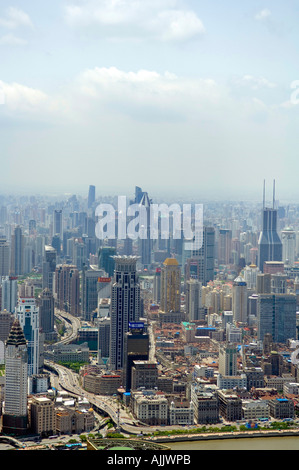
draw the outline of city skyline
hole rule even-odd
[[[298,196],[296,181],[296,155],[299,108],[297,101],[298,74],[296,66],[298,39],[296,32],[297,6],[293,1],[283,5],[277,1],[254,1],[244,5],[232,1],[209,4],[192,0],[139,1],[125,0],[112,2],[91,0],[54,1],[49,5],[42,5],[36,0],[14,2],[3,0],[0,10],[0,55],[3,66],[0,74],[1,170],[1,193],[65,193],[84,192],[92,183],[102,192],[125,194],[135,181],[151,193],[180,194],[203,199],[223,199],[260,200],[263,179],[277,179],[278,199],[295,201]]]

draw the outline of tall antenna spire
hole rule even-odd
[[[273,210],[275,207],[275,178],[273,181]]]
[[[263,189],[263,209],[265,209],[265,180],[264,178]]]

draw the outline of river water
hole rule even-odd
[[[208,450],[212,451],[217,450],[243,450],[247,451],[252,450],[299,450],[299,436],[293,437],[286,436],[284,437],[249,438],[210,440],[194,441],[170,442],[164,443],[172,450],[180,450],[185,451],[192,450]]]

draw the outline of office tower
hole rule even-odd
[[[9,274],[9,245],[5,237],[0,237],[0,278],[3,276],[8,276]]]
[[[274,342],[277,343],[284,343],[289,339],[296,339],[296,298],[295,294],[258,294],[257,311],[258,340],[264,341],[264,338],[267,333],[271,334]]]
[[[142,388],[146,390],[153,390],[157,388],[158,382],[158,370],[157,363],[152,361],[133,360],[131,376],[132,374],[131,381],[131,389],[136,390]]]
[[[54,292],[54,279],[56,267],[57,257],[57,253],[55,249],[51,246],[50,245],[46,245],[44,249],[44,255],[42,269],[42,288],[44,289],[46,288],[50,290],[50,292]]]
[[[244,269],[244,280],[247,284],[247,288],[251,290],[252,290],[256,289],[257,281],[257,276],[259,272],[259,271],[258,267],[254,264],[249,264],[251,265],[247,265]]]
[[[180,312],[181,298],[180,300],[181,292],[181,271],[177,260],[173,258],[167,258],[164,262],[161,271],[161,297],[160,308],[162,312]]]
[[[228,229],[220,229],[219,231],[218,242],[218,265],[222,264],[227,265],[231,263],[232,261],[232,231]]]
[[[95,187],[94,185],[90,185],[89,187],[88,198],[88,207],[89,209],[92,208],[92,207],[95,202]]]
[[[61,254],[61,239],[59,234],[54,234],[51,241],[51,245],[55,250],[58,256],[62,255]]]
[[[24,238],[21,227],[17,226],[14,230],[11,239],[11,257],[10,274],[14,276],[18,276],[24,274]]]
[[[101,247],[99,250],[98,258],[99,268],[104,270],[108,275],[108,276],[112,277],[114,273],[115,266],[115,262],[114,257],[116,254],[116,249],[113,247]]]
[[[84,320],[89,321],[92,319],[92,313],[95,312],[98,306],[98,280],[101,275],[101,270],[94,270],[85,268],[82,272],[82,315]]]
[[[80,272],[88,262],[87,258],[86,247],[82,239],[82,238],[77,239],[77,237],[74,241],[73,246],[73,253],[72,260],[73,264],[77,267]]]
[[[288,293],[287,292],[287,275],[285,274],[271,274],[271,293],[284,294]]]
[[[141,188],[137,186],[135,186],[135,201],[133,202],[137,203],[141,203],[140,202],[144,193],[143,192]]]
[[[98,320],[98,360],[99,364],[100,362],[103,358],[108,359],[110,354],[110,326],[111,322],[110,318],[105,317]]]
[[[125,351],[124,372],[124,386],[127,392],[131,390],[132,380],[132,369],[134,361],[147,361],[149,358],[149,336],[144,327],[144,322],[138,321],[140,322],[129,323],[129,330],[125,336],[125,343],[124,347]]]
[[[52,292],[46,287],[38,296],[38,301],[40,324],[40,328],[42,333],[44,333],[46,340],[50,340],[54,338],[55,334],[54,327],[54,297]]]
[[[40,369],[40,345],[39,322],[39,310],[36,304],[34,297],[24,298],[20,297],[16,309],[16,315],[22,328],[28,345],[27,349],[28,353],[28,377],[39,373]]]
[[[58,235],[60,240],[61,242],[63,238],[63,217],[62,210],[57,210],[56,208],[53,213],[53,231],[52,236]]]
[[[235,322],[247,323],[248,319],[247,310],[247,302],[248,298],[247,291],[247,284],[241,276],[239,276],[233,281],[232,294],[232,304],[233,318]]]
[[[10,276],[6,276],[8,277],[2,278],[2,290],[1,309],[13,313],[15,312],[15,308],[17,304],[18,298],[18,284],[17,277]]]
[[[144,192],[139,205],[145,207],[146,217],[146,226],[140,229],[140,233],[142,229],[142,236],[140,236],[138,240],[140,260],[141,264],[147,269],[151,263],[152,245],[150,230],[150,208],[151,202],[147,192]]]
[[[13,314],[6,311],[0,311],[0,342],[2,341],[4,344],[8,338],[12,325],[14,321],[14,316]]]
[[[198,250],[193,251],[189,251],[183,255],[186,259],[185,266],[185,275],[187,281],[192,278],[198,280],[205,286],[209,281],[214,280],[214,271],[215,249],[215,229],[212,227],[207,227],[206,225],[203,229],[203,234],[202,247]]]
[[[21,435],[26,433],[28,421],[27,401],[28,379],[28,363],[27,342],[18,319],[15,319],[8,338],[6,342],[5,359],[5,405],[2,420],[2,432],[5,434],[12,434]]]
[[[79,272],[76,266],[72,265],[57,265],[55,273],[55,289],[57,300],[57,309],[68,312],[75,316],[80,316],[80,285]]]
[[[221,344],[219,350],[219,373],[223,376],[237,376],[237,346],[231,343]]]
[[[296,232],[290,228],[286,228],[281,232],[282,248],[282,261],[286,264],[290,266],[293,266],[295,262],[296,250]]]
[[[153,298],[154,302],[159,303],[160,303],[161,295],[161,268],[156,268],[155,275],[154,275],[153,294]]]
[[[187,318],[189,322],[196,320],[204,319],[204,309],[202,305],[202,283],[195,279],[191,279],[186,282],[186,312]]]
[[[129,322],[134,322],[138,321],[140,314],[140,283],[139,285],[136,269],[137,257],[131,256],[115,256],[115,270],[111,290],[111,314],[110,349],[110,368],[116,370],[123,369],[124,363],[124,350],[125,336],[129,329]]]
[[[263,201],[262,222],[262,231],[261,231],[258,243],[258,266],[261,272],[264,272],[264,263],[267,261],[282,261],[282,245],[281,241],[277,232],[277,211],[275,208],[275,183],[274,181],[273,194],[273,208],[265,208],[265,183],[264,186],[264,197]]]
[[[258,273],[257,275],[257,279],[256,290],[257,294],[262,294],[271,293],[271,275],[267,273]]]

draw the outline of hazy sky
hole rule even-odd
[[[1,0],[0,9],[0,164],[0,191],[13,193],[24,190],[34,193],[44,191],[87,192],[89,184],[95,184],[98,192],[113,191],[121,195],[138,185],[153,194],[158,192],[194,195],[199,199],[214,196],[220,198],[261,199],[263,179],[267,181],[270,192],[275,177],[277,198],[299,200],[299,66],[299,35],[298,31],[299,5],[297,1],[259,0],[238,1],[234,0],[50,0]]]

